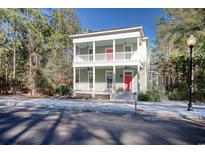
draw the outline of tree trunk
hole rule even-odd
[[[29,83],[30,95],[32,95],[32,70],[31,57],[31,53],[30,51],[29,60],[29,67],[30,65],[29,74]]]
[[[4,81],[3,80],[2,69],[2,58],[0,54],[0,80]],[[0,93],[1,95],[2,87],[3,82],[0,82]]]
[[[6,66],[5,75],[5,94],[8,94],[8,71]]]
[[[14,39],[13,54],[13,94],[16,94],[16,23],[14,23]]]

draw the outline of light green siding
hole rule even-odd
[[[96,69],[96,82],[105,82],[105,69]]]
[[[112,46],[97,46],[95,50],[96,54],[103,53],[105,53],[105,49],[108,48],[112,48]]]
[[[80,82],[88,82],[88,70],[86,69],[80,69]]]
[[[124,45],[120,44],[121,45],[116,45],[116,52],[124,52]]]
[[[98,69],[96,69],[96,91],[106,91],[107,90],[106,85],[107,87],[105,79],[106,73],[106,69],[100,68]]]
[[[123,68],[117,68],[116,71],[116,90],[118,91],[122,91],[123,89]]]

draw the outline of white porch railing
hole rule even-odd
[[[128,60],[128,59],[132,60],[132,59],[134,60],[136,56],[133,56],[137,54],[138,53],[131,51],[133,52],[116,52],[115,55],[115,60]],[[98,61],[113,61],[114,56],[113,53],[103,53],[101,54],[95,54],[95,60]],[[84,54],[82,55],[76,55],[75,62],[88,62],[93,61],[93,55],[91,54]]]
[[[91,54],[84,54],[82,55],[76,55],[76,57],[75,61],[78,62],[84,62],[93,61],[93,55]]]
[[[133,58],[134,52],[116,52],[116,58],[115,56],[116,60],[120,60],[131,59]]]
[[[89,92],[90,91],[91,93],[92,89],[92,87],[91,89],[88,82],[80,82],[76,83],[76,85],[75,90],[78,91],[85,91]],[[107,83],[103,82],[99,82],[101,83],[95,83],[95,91],[102,92],[108,92],[109,90],[107,88]]]

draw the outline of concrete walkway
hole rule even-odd
[[[1,96],[0,99],[0,105],[15,106],[41,107],[43,108],[60,109],[79,111],[100,112],[111,113],[130,114],[134,114],[134,104],[130,104],[114,103],[110,102],[108,103],[97,101],[97,102],[93,100],[64,100],[52,99],[38,98],[30,99],[32,98],[14,97],[15,96],[9,97],[5,97]],[[205,120],[205,105],[193,105],[194,109],[194,111],[187,111],[187,103],[172,101],[167,101],[163,102],[139,102],[138,105],[138,111],[137,109],[138,114],[146,115],[150,115],[162,117],[173,118],[183,118],[195,120]]]

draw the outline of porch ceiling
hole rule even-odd
[[[126,44],[136,44],[137,42],[137,37],[133,37],[135,38],[128,38],[120,39],[116,39],[116,45],[128,43]],[[97,46],[95,47],[102,46],[111,46],[113,45],[113,41],[111,40],[106,40],[102,41],[96,41],[95,45]],[[81,47],[81,48],[89,46],[90,47],[92,47],[92,42],[87,42],[85,43],[77,43],[77,46]]]

